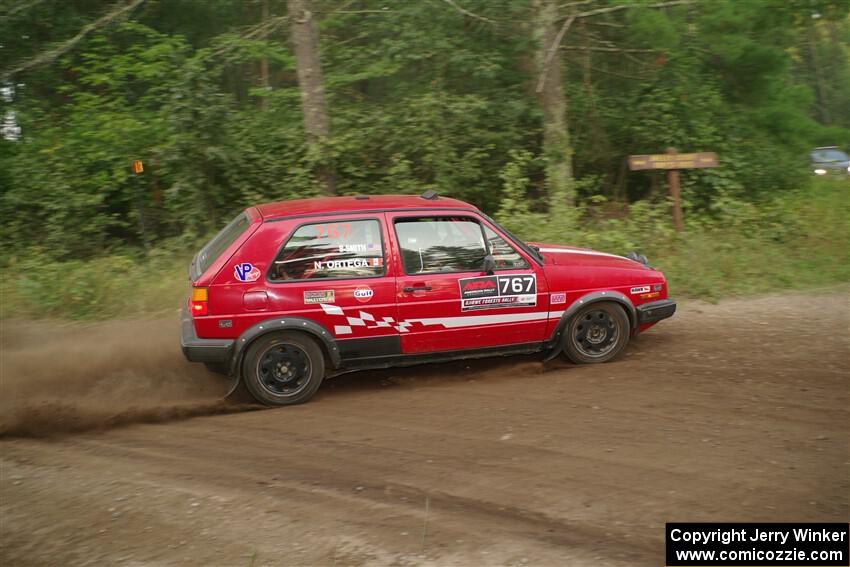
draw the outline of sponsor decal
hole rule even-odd
[[[335,294],[334,290],[317,290],[313,291],[304,291],[303,296],[304,304],[331,303],[335,303]]]
[[[554,293],[550,294],[550,304],[562,304],[566,303],[566,292],[561,292],[559,293]]]
[[[261,273],[259,269],[250,263],[242,263],[234,266],[234,274],[237,280],[244,282],[252,282],[260,278]]]
[[[462,299],[494,296],[498,296],[498,278],[495,276],[488,276],[486,277],[472,278],[460,280],[460,287]]]
[[[634,295],[635,294],[645,293],[650,291],[650,286],[647,285],[645,286],[631,287],[630,293]]]
[[[489,276],[459,279],[462,311],[507,307],[526,307],[536,305],[536,275],[510,275],[506,276]]]
[[[221,319],[223,320],[219,320],[218,325],[219,328],[232,328],[233,324],[233,321],[229,319]]]
[[[370,287],[366,286],[360,286],[354,290],[353,294],[356,299],[362,303],[368,302],[373,298],[374,292]]]

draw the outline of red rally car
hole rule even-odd
[[[576,363],[608,362],[622,352],[630,337],[676,312],[663,274],[649,267],[644,257],[623,257],[580,248],[523,242],[472,205],[428,191],[421,196],[355,196],[284,201],[248,208],[233,220],[194,257],[190,267],[192,290],[182,321],[182,349],[187,358],[241,379],[257,401],[274,406],[307,402],[326,377],[350,371],[445,360],[543,351],[550,359],[562,353]]]

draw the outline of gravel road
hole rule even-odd
[[[632,341],[624,358],[612,364],[578,367],[559,361],[544,365],[533,357],[514,357],[346,375],[327,382],[312,403],[273,410],[219,401],[225,382],[179,357],[175,320],[112,322],[81,328],[4,322],[0,428],[0,565],[251,565],[662,565],[665,521],[847,521],[849,516],[850,294],[842,288],[709,303],[683,302],[677,315]]]

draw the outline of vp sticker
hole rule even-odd
[[[250,263],[241,263],[234,266],[234,274],[237,280],[244,282],[252,282],[260,278],[261,273],[259,269]]]

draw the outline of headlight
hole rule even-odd
[[[814,172],[817,175],[824,175],[827,173],[825,169],[817,168],[819,169],[815,169]],[[848,169],[850,169],[849,167]]]

